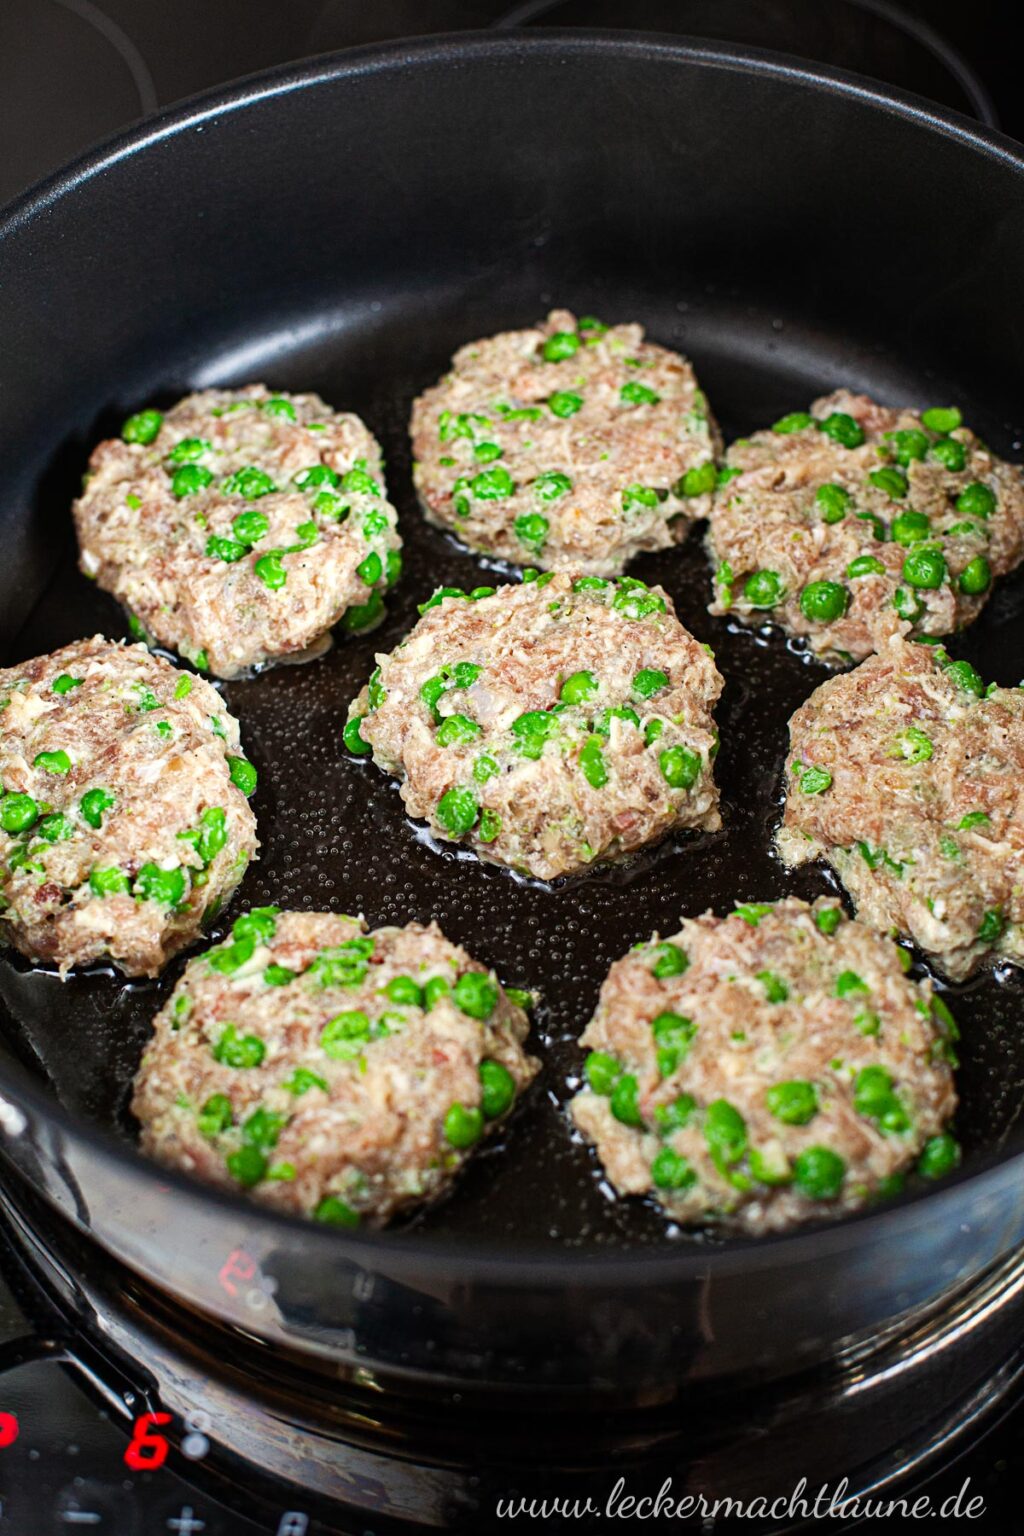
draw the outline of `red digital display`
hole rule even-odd
[[[12,1444],[17,1440],[19,1433],[19,1424],[15,1415],[5,1412],[0,1412],[0,1448],[4,1448]]]
[[[226,1292],[233,1297],[238,1296],[238,1287],[234,1281],[251,1282],[256,1274],[257,1268],[255,1260],[244,1250],[240,1248],[233,1250],[219,1272],[220,1283]]]
[[[168,1440],[162,1435],[154,1432],[156,1427],[171,1424],[171,1414],[158,1412],[143,1414],[135,1420],[132,1437],[123,1457],[125,1464],[133,1471],[155,1470],[164,1465],[170,1448]]]

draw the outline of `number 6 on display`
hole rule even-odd
[[[143,1414],[135,1420],[132,1437],[123,1457],[125,1464],[134,1471],[156,1470],[165,1463],[169,1450],[169,1442],[163,1435],[153,1432],[156,1427],[171,1423],[171,1414],[158,1412]]]

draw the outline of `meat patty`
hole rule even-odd
[[[949,977],[964,979],[989,955],[1024,961],[1024,692],[1017,688],[986,688],[968,662],[951,662],[943,648],[896,639],[853,671],[823,683],[791,718],[785,815],[776,842],[782,858],[793,866],[822,856],[831,863],[849,891],[862,918],[880,930],[905,933]]]
[[[210,684],[149,654],[143,645],[118,645],[97,636],[0,672],[0,934],[31,960],[56,965],[62,974],[73,966],[108,959],[129,975],[156,975],[176,952],[197,938],[202,923],[229,899],[257,848],[255,821],[246,799],[256,786],[256,771],[241,753],[238,725]]]
[[[443,588],[431,599],[414,629],[390,655],[381,654],[370,682],[350,707],[345,743],[403,781],[400,792],[410,816],[425,819],[439,837],[469,844],[484,859],[545,880],[627,853],[683,828],[714,829],[721,825],[711,767],[718,741],[710,711],[723,686],[710,654],[678,623],[668,594],[635,580],[533,573],[524,583],[467,594]]]
[[[397,514],[386,498],[379,445],[356,415],[333,412],[316,394],[273,395],[261,384],[238,390],[209,390],[189,396],[165,413],[146,409],[125,421],[121,439],[102,441],[92,455],[83,493],[74,507],[82,570],[127,606],[144,633],[219,677],[233,677],[251,668],[324,650],[326,632],[340,620],[350,630],[367,629],[383,616],[383,594],[401,571]]]
[[[882,648],[892,635],[946,635],[973,622],[987,600],[994,578],[1012,570],[1024,556],[1024,485],[1020,467],[1000,460],[967,428],[954,407],[915,411],[880,406],[866,396],[837,391],[729,448],[710,520],[706,549],[715,567],[713,614],[731,614],[746,624],[773,623],[806,640],[812,652],[829,661],[858,660]]]
[[[635,324],[611,326],[558,309],[542,324],[468,344],[455,353],[450,372],[415,402],[411,422],[415,482],[427,519],[453,531],[470,548],[519,564],[608,575],[617,575],[636,554],[680,543],[694,520],[707,515],[716,478],[715,460],[722,442],[690,364],[677,354],[645,340],[643,328]]]
[[[452,1182],[472,1149],[502,1121],[539,1067],[523,1048],[529,1022],[516,997],[432,925],[382,928],[369,934],[362,918],[266,908],[253,910],[236,921],[229,940],[192,961],[157,1019],[136,1080],[132,1108],[142,1127],[141,1147],[161,1162],[220,1186],[247,1189],[266,1204],[342,1226],[381,1225],[398,1211],[434,1198]]]
[[[620,1194],[650,1195],[684,1225],[717,1222],[758,1235],[826,1215],[840,1215],[896,1192],[910,1167],[933,1179],[955,1166],[960,1150],[946,1128],[957,1102],[953,1079],[955,1022],[929,981],[915,982],[904,973],[901,950],[859,922],[846,919],[836,902],[788,900],[775,904],[746,904],[727,917],[686,920],[674,938],[637,947],[612,966],[586,1032],[586,1087],[572,1100],[572,1113]]]

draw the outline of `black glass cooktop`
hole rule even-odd
[[[710,8],[693,0],[554,0],[515,5],[506,0],[208,0],[0,0],[0,202],[6,201],[82,149],[157,108],[240,75],[326,50],[416,34],[491,26],[513,11],[530,25],[643,25],[708,33]],[[349,1527],[265,1479],[248,1495],[237,1480],[228,1490],[205,1474],[217,1448],[218,1428],[197,1376],[191,1416],[179,1423],[161,1406],[160,1385],[129,1359],[111,1360],[82,1337],[72,1312],[53,1304],[0,1215],[0,1536],[39,1536],[80,1530],[102,1536],[250,1536],[312,1536],[369,1526]],[[910,31],[886,0],[816,0],[820,20],[861,4],[881,27],[903,32],[900,46],[884,39],[878,50],[879,76],[909,84],[905,71],[920,68],[921,89],[946,90],[945,101],[968,110],[973,76],[975,111],[997,116],[1004,130],[1024,138],[1024,103],[1013,40],[1018,0],[904,0]],[[934,1508],[962,1492],[960,1510],[973,1509],[962,1529],[1008,1536],[1024,1531],[1020,1476],[1024,1447],[1024,1406],[1016,1406],[924,1488]],[[797,0],[750,0],[725,0],[716,14],[727,37],[730,24],[775,28],[779,46],[786,46]],[[619,1518],[607,1524],[585,1518],[558,1528],[586,1530],[632,1529],[632,1520]],[[505,1530],[555,1528],[539,1518],[506,1521]],[[961,71],[940,46],[936,62],[934,33],[945,39],[964,63]],[[843,32],[838,22],[817,29],[831,50]],[[758,41],[749,30],[733,33],[744,41]],[[747,1519],[745,1530],[769,1528]],[[868,1528],[896,1528],[877,1519]]]

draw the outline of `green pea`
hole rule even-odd
[[[555,500],[568,493],[572,488],[573,483],[567,475],[557,471],[553,471],[538,475],[532,483],[531,489],[542,501],[549,502]]]
[[[968,661],[958,660],[944,666],[945,673],[961,688],[979,698],[983,696],[985,689],[983,680],[973,666]]]
[[[210,451],[212,446],[207,440],[195,437],[180,440],[171,450],[168,455],[168,461],[176,465],[195,461],[202,457],[203,453]]]
[[[343,521],[350,511],[349,507],[343,503],[341,498],[332,491],[322,491],[316,495],[312,503],[312,511],[317,515],[329,520]]]
[[[72,765],[71,760],[67,752],[62,749],[58,749],[54,751],[44,751],[36,755],[33,761],[33,766],[53,775],[58,776],[65,776],[70,772]]]
[[[718,480],[718,472],[712,460],[689,468],[673,488],[676,494],[689,498],[709,494],[715,490]]]
[[[670,941],[661,941],[652,951],[656,958],[651,968],[652,974],[658,979],[664,979],[684,974],[689,966],[689,958],[681,947]]]
[[[620,388],[620,402],[627,405],[657,405],[661,398],[656,391],[634,380],[630,380]]]
[[[697,1033],[697,1026],[689,1017],[670,1011],[663,1011],[652,1020],[652,1033],[657,1049],[657,1064],[660,1075],[664,1077],[674,1072],[688,1052]]]
[[[245,757],[228,755],[227,760],[231,782],[248,798],[254,793],[258,782],[257,770]]]
[[[767,1149],[750,1148],[748,1158],[751,1175],[756,1181],[772,1186],[780,1186],[790,1183],[792,1179],[792,1170],[788,1160],[780,1147],[774,1145]]]
[[[517,750],[528,759],[537,760],[542,756],[545,742],[557,733],[558,723],[557,716],[547,711],[527,711],[513,722],[511,728]]]
[[[191,678],[187,674],[183,674],[179,679],[175,687],[174,694],[174,699],[179,700],[185,698],[190,694],[193,686]]]
[[[889,755],[901,757],[907,761],[914,763],[930,760],[933,755],[933,744],[931,738],[918,728],[912,726],[897,735]]]
[[[909,1129],[909,1119],[895,1092],[892,1077],[888,1070],[880,1065],[871,1065],[861,1069],[857,1074],[854,1084],[854,1109],[858,1114],[877,1121],[880,1130],[886,1134],[901,1134]]]
[[[146,409],[126,419],[120,432],[124,441],[141,445],[147,445],[153,441],[159,433],[163,420],[162,413],[154,409]]]
[[[262,1149],[271,1149],[276,1146],[281,1132],[288,1123],[289,1115],[269,1110],[261,1105],[247,1117],[242,1126],[243,1135],[248,1143]]]
[[[950,438],[940,438],[931,445],[930,456],[951,472],[961,472],[966,466],[967,453],[965,445],[958,440]]]
[[[250,546],[256,543],[265,536],[269,529],[269,520],[266,515],[254,509],[249,509],[234,517],[232,528],[235,538],[239,543]]]
[[[269,416],[294,422],[297,418],[294,407],[288,399],[282,396],[274,396],[261,403],[260,408]]]
[[[770,609],[779,604],[786,596],[785,584],[778,573],[769,569],[761,569],[747,578],[743,588],[743,598],[755,608]]]
[[[847,413],[833,412],[825,419],[817,423],[818,429],[839,445],[849,449],[860,446],[864,441],[864,432],[856,420]]]
[[[870,988],[857,973],[851,970],[844,970],[837,978],[834,989],[836,997],[842,998],[870,992]]]
[[[381,669],[378,665],[371,675],[368,682],[368,704],[371,711],[377,709],[383,703],[387,696],[386,691],[381,682]]]
[[[595,697],[599,690],[599,682],[592,672],[584,670],[572,674],[562,683],[559,696],[564,703],[571,705],[581,704]]]
[[[842,910],[838,907],[825,907],[816,911],[814,915],[814,921],[820,932],[827,936],[833,935],[843,919]]]
[[[926,434],[917,428],[899,430],[884,434],[890,445],[893,456],[898,464],[905,467],[914,461],[923,461],[929,447],[929,440]]]
[[[557,362],[568,359],[574,356],[580,347],[580,338],[575,332],[556,332],[549,336],[543,344],[542,355],[545,361],[552,362]]]
[[[228,1155],[226,1159],[226,1167],[233,1178],[245,1187],[255,1186],[266,1176],[267,1166],[267,1158],[259,1149],[251,1145],[244,1145]]]
[[[881,1022],[878,1014],[871,1010],[861,1009],[854,1015],[853,1022],[859,1033],[867,1037],[877,1036],[880,1032]],[[904,951],[900,950],[898,954],[903,955]]]
[[[573,392],[567,391],[557,391],[548,397],[547,403],[549,408],[556,416],[564,419],[570,417],[582,408],[583,400],[581,396]]]
[[[589,1086],[593,1092],[602,1096],[609,1096],[622,1074],[622,1067],[617,1058],[608,1053],[600,1051],[591,1051],[585,1060],[584,1071]]]
[[[610,1106],[613,1117],[621,1123],[636,1128],[642,1127],[644,1122],[638,1104],[638,1080],[633,1074],[622,1074],[615,1083],[610,1093]]]
[[[833,483],[827,483],[820,486],[815,497],[815,505],[819,510],[823,521],[827,524],[834,524],[844,520],[848,508],[852,499],[850,492],[840,485]]]
[[[326,1195],[318,1204],[312,1213],[315,1220],[331,1226],[353,1229],[359,1227],[361,1219],[359,1213],[339,1197]]]
[[[600,790],[607,784],[609,775],[599,736],[592,735],[586,741],[579,754],[580,768],[585,778],[592,788]]]
[[[932,1180],[946,1176],[958,1165],[961,1155],[960,1145],[950,1133],[945,1132],[932,1137],[926,1142],[918,1159],[917,1170],[922,1177]]]
[[[25,831],[35,823],[39,814],[39,809],[34,799],[27,794],[16,792],[9,792],[0,796],[0,828],[7,833],[15,834]]]
[[[658,1189],[679,1190],[691,1187],[697,1181],[697,1175],[685,1157],[678,1153],[671,1147],[666,1145],[660,1148],[653,1159],[650,1166],[652,1183]]]
[[[472,770],[474,779],[479,783],[485,783],[500,772],[500,766],[494,757],[486,753],[480,755],[475,759]]]
[[[718,1167],[734,1164],[742,1158],[747,1146],[747,1127],[743,1117],[735,1107],[725,1099],[720,1098],[707,1105],[704,1118],[704,1137],[713,1159]]]
[[[52,687],[53,691],[59,695],[64,696],[72,690],[83,685],[83,680],[75,678],[68,674],[62,674],[54,680]]]
[[[925,611],[925,605],[913,592],[900,586],[895,592],[893,598],[893,607],[900,618],[912,623],[917,621]]]
[[[750,926],[755,927],[759,926],[760,920],[774,910],[774,903],[742,903],[735,906],[734,915],[740,918]]]
[[[911,551],[904,561],[902,569],[902,577],[912,588],[930,590],[940,588],[947,575],[946,562],[940,550],[929,548],[919,548]]]
[[[50,843],[68,840],[74,835],[75,829],[73,823],[62,813],[58,812],[43,817],[39,822],[36,828],[36,835],[43,840]]]
[[[163,869],[151,862],[143,865],[139,870],[135,882],[134,891],[137,898],[143,900],[150,900],[171,907],[179,906],[185,894],[186,884],[185,873],[180,867],[168,870]]]
[[[679,1095],[668,1104],[660,1104],[654,1107],[654,1118],[658,1132],[663,1136],[667,1136],[684,1127],[689,1121],[696,1107],[696,1102],[692,1095],[685,1093]]]
[[[772,424],[772,431],[781,435],[787,435],[811,427],[814,423],[814,419],[809,412],[802,411],[795,411],[787,414]]]
[[[212,535],[206,540],[205,553],[208,558],[220,560],[225,563],[235,563],[246,556],[246,547],[242,543],[220,536]]]
[[[473,454],[475,461],[483,463],[489,463],[503,457],[503,451],[498,444],[491,442],[474,443]]]
[[[436,807],[436,816],[441,825],[454,837],[462,836],[471,830],[478,820],[480,812],[479,804],[472,790],[463,786],[453,786],[442,795]]]
[[[887,526],[883,520],[872,512],[859,512],[855,514],[857,520],[863,521],[871,525],[873,538],[879,542],[886,542],[888,535]]]
[[[960,574],[958,582],[960,590],[966,594],[975,595],[985,592],[991,584],[992,576],[990,564],[984,556],[978,555],[971,559]]]
[[[266,1052],[265,1042],[256,1035],[240,1035],[234,1024],[227,1024],[210,1052],[218,1063],[238,1069],[248,1069],[258,1067],[264,1059]]]
[[[444,719],[437,730],[436,737],[437,744],[442,747],[467,744],[482,734],[482,726],[463,714],[454,714]]]
[[[469,1107],[457,1102],[451,1105],[443,1119],[443,1129],[444,1135],[449,1144],[459,1150],[467,1149],[479,1141],[483,1133],[484,1119],[482,1111],[475,1107]]]
[[[254,500],[276,491],[277,487],[269,475],[255,465],[248,465],[229,475],[223,482],[222,488],[225,493],[237,493],[249,500]]]
[[[295,1069],[291,1076],[283,1085],[285,1089],[295,1096],[300,1097],[315,1087],[325,1092],[329,1092],[329,1083],[321,1076],[308,1068],[300,1067]]]
[[[514,522],[514,530],[520,541],[533,551],[540,551],[547,538],[550,525],[548,519],[538,512],[519,515]]]
[[[272,961],[265,969],[263,973],[263,982],[269,986],[282,986],[287,985],[296,977],[296,971]]]
[[[664,599],[653,593],[634,585],[627,586],[625,577],[620,583],[612,603],[613,609],[631,620],[642,620],[655,613],[666,612],[666,605]]]
[[[515,1098],[515,1080],[504,1064],[489,1058],[481,1062],[478,1069],[481,1086],[481,1105],[484,1117],[488,1121],[498,1118],[508,1110]]]
[[[716,482],[716,487],[723,487],[742,474],[744,472],[739,466],[721,465],[717,471]]]
[[[257,577],[271,591],[278,590],[285,585],[287,578],[287,573],[283,564],[280,551],[271,551],[260,557],[255,563],[254,569]]]
[[[628,511],[634,506],[656,507],[659,501],[657,489],[637,483],[632,483],[624,488],[622,495],[623,510]]]
[[[991,909],[984,913],[982,922],[979,927],[977,937],[980,942],[987,943],[995,943],[1001,936],[1005,927],[1005,920],[1002,913],[999,909]]]
[[[702,769],[702,760],[699,754],[686,746],[677,745],[666,749],[661,752],[658,759],[660,772],[667,783],[673,788],[689,790],[696,782]]]
[[[514,494],[517,487],[507,469],[500,465],[493,468],[482,471],[474,477],[471,483],[472,494],[479,500],[493,500],[504,499]]]
[[[356,572],[362,582],[366,585],[371,586],[380,581],[383,575],[383,565],[380,555],[372,551],[357,567]]]
[[[936,407],[927,409],[920,414],[922,423],[928,430],[943,434],[947,434],[959,427],[962,423],[961,413],[957,407]]]
[[[892,466],[886,466],[869,473],[868,480],[875,487],[881,490],[892,499],[899,499],[906,496],[909,486],[907,476],[899,469]]]
[[[331,1060],[351,1060],[360,1055],[364,1046],[369,1039],[371,1027],[369,1017],[361,1010],[346,1010],[325,1023],[320,1033],[320,1047]]]
[[[640,724],[639,716],[629,706],[624,707],[607,707],[600,710],[595,714],[592,723],[592,731],[604,737],[610,736],[611,724],[612,719],[620,719],[629,723],[638,728]]]
[[[756,978],[763,986],[768,1003],[778,1004],[787,1000],[789,996],[789,987],[783,979],[775,973],[768,970],[764,970],[756,974]]]
[[[199,464],[192,463],[183,465],[174,471],[171,482],[172,494],[179,499],[199,491],[211,483],[214,477],[210,470]]]
[[[957,824],[957,830],[966,830],[983,825],[988,825],[990,822],[990,818],[987,813],[980,811],[966,813]]]
[[[581,317],[577,323],[579,332],[584,333],[588,344],[598,341],[609,329],[600,319],[590,315]]]
[[[632,685],[633,691],[639,698],[648,699],[669,686],[670,680],[666,673],[657,669],[643,669],[635,674]]]
[[[836,621],[844,615],[849,604],[850,596],[848,589],[838,583],[823,580],[810,583],[802,591],[800,597],[800,608],[806,618],[815,622],[828,623]]]
[[[424,986],[424,997],[425,1005],[428,1010],[432,1008],[443,998],[450,995],[451,987],[444,977],[436,976],[427,980]]]
[[[886,571],[885,565],[876,557],[866,555],[855,558],[847,567],[845,573],[849,580],[876,574],[884,575]]]
[[[823,768],[811,766],[805,769],[799,779],[801,791],[807,795],[816,795],[824,792],[830,788],[833,782],[831,773]]]
[[[765,1091],[765,1101],[769,1112],[783,1123],[789,1125],[805,1125],[816,1115],[819,1107],[818,1090],[814,1083],[800,1079],[790,1079],[772,1085]]]
[[[197,1129],[204,1138],[211,1140],[228,1129],[233,1124],[233,1113],[231,1101],[226,1094],[218,1093],[209,1097],[203,1105],[197,1118]]]
[[[478,834],[481,842],[488,844],[496,840],[502,830],[502,820],[496,812],[486,806],[481,812]]]
[[[829,1148],[817,1146],[805,1149],[794,1158],[793,1170],[795,1183],[810,1199],[827,1200],[836,1198],[840,1192],[846,1173],[846,1165],[844,1159]]]
[[[372,752],[372,746],[363,737],[361,733],[361,726],[366,716],[361,715],[354,715],[348,719],[342,733],[343,743],[347,750],[357,756],[366,756]]]
[[[321,486],[337,487],[341,481],[338,473],[328,466],[321,463],[309,467],[296,473],[293,478],[293,483],[299,488],[304,490]]]
[[[490,1017],[497,1005],[499,998],[499,987],[486,973],[477,971],[466,971],[458,978],[452,991],[453,1000],[460,1011],[475,1019],[482,1020]]]
[[[965,516],[975,516],[987,519],[996,508],[998,499],[988,485],[978,480],[968,484],[956,499],[955,505],[958,512]]]
[[[91,873],[89,879],[90,887],[94,894],[101,897],[114,894],[120,894],[128,892],[130,888],[130,882],[128,876],[118,868],[112,867],[104,869],[94,869]]]
[[[928,538],[931,534],[931,524],[929,518],[923,513],[912,510],[901,511],[893,520],[890,531],[893,540],[905,546],[912,545]]]

